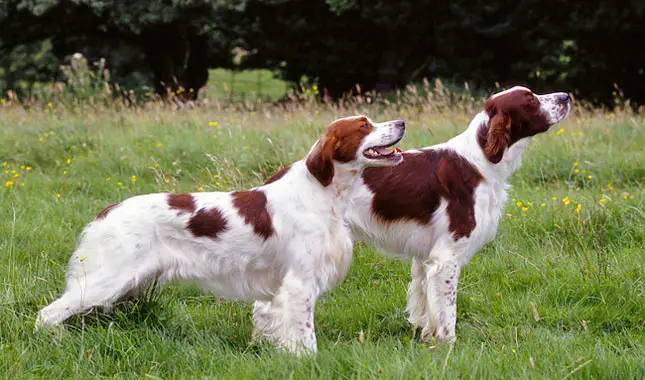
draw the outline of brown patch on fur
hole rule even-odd
[[[474,212],[474,190],[483,178],[479,171],[464,158],[452,150],[443,149],[439,150],[424,150],[420,153],[403,153],[404,159],[399,165],[388,167],[367,167],[363,174],[364,182],[373,193],[372,212],[385,223],[401,220],[411,220],[423,224],[429,224],[442,199],[447,202],[447,213],[449,220],[449,230],[455,240],[464,237],[469,237],[476,224]]]
[[[334,173],[333,160],[341,162],[348,162],[356,159],[358,149],[364,137],[371,133],[374,127],[365,116],[355,116],[336,120],[329,125],[324,136],[318,141],[306,159],[306,165],[312,175],[325,187],[331,183]]]
[[[291,166],[290,165],[281,169],[268,179],[265,183],[265,185],[268,184],[272,183],[282,178],[289,170]]]
[[[272,223],[272,218],[267,208],[267,198],[264,192],[260,190],[253,190],[251,191],[240,191],[232,193],[232,198],[233,206],[238,209],[239,215],[243,217],[246,224],[252,225],[255,233],[266,240],[275,233]]]
[[[176,194],[172,193],[168,194],[167,201],[168,206],[172,209],[179,210],[179,213],[185,212],[188,213],[193,213],[195,210],[195,201],[192,195],[188,194]]]
[[[193,235],[197,237],[208,237],[216,239],[218,234],[227,230],[228,230],[227,222],[221,211],[216,208],[209,208],[211,209],[202,208],[193,215],[188,222],[187,228],[190,230]]]
[[[481,126],[477,133],[478,142],[488,160],[493,163],[500,162],[506,149],[522,138],[533,136],[546,131],[549,127],[547,116],[542,112],[538,98],[532,92],[522,89],[517,89],[504,94],[489,98],[486,102],[484,108],[490,119],[488,123]]]
[[[106,207],[106,208],[100,211],[95,220],[100,220],[105,219],[105,218],[112,210],[113,209],[120,205],[120,203],[116,203]]]

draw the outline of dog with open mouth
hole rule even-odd
[[[161,193],[136,196],[106,208],[84,229],[79,246],[71,256],[63,294],[39,312],[36,323],[38,327],[56,326],[71,316],[96,307],[110,308],[118,301],[139,295],[153,284],[162,284],[172,280],[191,281],[224,298],[259,302],[254,309],[254,336],[265,337],[277,346],[298,354],[317,350],[314,322],[314,310],[317,299],[345,279],[352,260],[352,242],[350,230],[343,218],[352,185],[368,166],[394,166],[402,161],[401,149],[391,147],[403,138],[406,129],[403,121],[376,123],[364,115],[334,120],[302,160],[296,162],[272,183],[244,191],[222,192],[204,192],[187,194]]]

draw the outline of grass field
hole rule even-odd
[[[224,69],[211,69],[209,72],[209,79],[205,87],[204,95],[209,98],[216,99],[223,101],[233,101],[237,102],[242,101],[276,101],[286,95],[289,87],[287,83],[274,77],[273,73],[269,70],[262,69],[254,70],[245,70],[237,72]]]
[[[61,292],[67,261],[85,224],[106,206],[136,194],[165,191],[184,192],[240,189],[260,184],[278,168],[302,157],[329,121],[338,116],[364,111],[377,120],[403,118],[408,122],[408,133],[401,146],[408,148],[440,143],[463,130],[478,106],[449,109],[427,104],[423,108],[390,106],[383,109],[359,104],[343,111],[316,105],[285,112],[273,109],[245,112],[212,107],[177,110],[156,106],[143,110],[101,110],[71,113],[54,104],[29,111],[0,104],[0,176],[0,375],[9,378],[272,378],[464,378],[645,379],[645,264],[644,241],[645,117],[626,113],[579,112],[530,144],[521,168],[510,181],[514,186],[496,240],[486,246],[463,271],[458,298],[457,345],[450,347],[420,344],[407,323],[404,308],[410,263],[393,260],[357,242],[355,260],[347,282],[322,298],[317,307],[316,324],[320,352],[314,357],[297,359],[264,346],[250,346],[250,305],[222,301],[193,287],[169,286],[143,302],[119,306],[114,314],[71,318],[61,330],[33,332],[36,312]]]

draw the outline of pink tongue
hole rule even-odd
[[[372,148],[376,151],[381,155],[388,155],[393,153],[393,149],[387,148],[380,147],[376,148]]]

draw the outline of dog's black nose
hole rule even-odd
[[[560,102],[565,103],[569,101],[570,99],[569,94],[567,93],[561,93],[560,95],[559,93],[558,99]]]
[[[405,128],[405,122],[402,120],[396,120],[398,121],[394,121],[394,125],[398,128]]]

